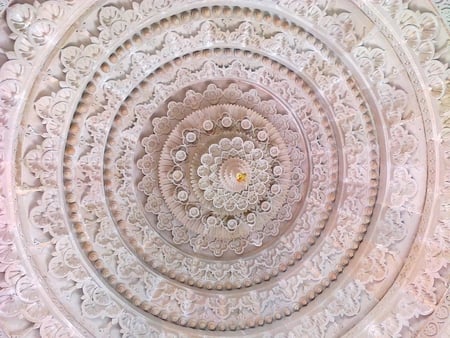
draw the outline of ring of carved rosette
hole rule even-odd
[[[287,147],[274,127],[260,115],[246,108],[234,105],[215,105],[192,113],[181,121],[170,134],[164,138],[162,123],[166,123],[168,130],[171,123],[165,117],[153,119],[154,132],[153,136],[165,144],[161,152],[149,146],[150,135],[142,140],[146,146],[146,155],[138,163],[144,175],[143,179],[152,180],[146,173],[152,175],[159,165],[160,193],[156,186],[146,187],[147,199],[145,210],[156,215],[158,229],[171,231],[176,245],[185,242],[191,245],[196,253],[206,250],[213,252],[215,256],[222,256],[229,251],[236,254],[242,254],[248,245],[260,247],[267,235],[278,235],[280,223],[290,221],[280,214],[280,208],[295,210],[301,196],[302,184],[295,184],[297,198],[289,203],[285,200],[291,184],[291,164]],[[164,206],[159,194],[162,194],[170,212]],[[240,183],[236,175],[245,176]]]
[[[302,185],[309,176],[307,168],[314,163],[319,163],[319,159],[312,155],[310,163],[305,161],[305,156],[301,151],[307,147],[303,140],[299,128],[286,113],[283,107],[272,99],[268,100],[261,99],[268,94],[250,87],[245,91],[240,89],[236,84],[219,81],[215,84],[203,84],[204,90],[199,92],[184,89],[183,95],[176,94],[184,99],[180,102],[170,101],[153,112],[147,110],[150,105],[139,105],[139,110],[158,120],[155,124],[160,127],[159,121],[172,121],[165,126],[166,136],[186,117],[198,109],[205,109],[212,104],[222,104],[230,101],[230,97],[236,97],[232,102],[249,107],[268,119],[281,132],[281,137],[288,146],[288,154],[295,166],[291,179],[294,184],[289,188],[287,199],[288,207],[283,209],[284,215],[279,215],[279,220],[293,218],[294,222],[282,222],[281,234],[290,229],[294,232],[289,235],[303,246],[295,248],[298,244],[291,243],[290,255],[282,256],[268,263],[268,259],[278,250],[277,246],[281,245],[287,249],[285,240],[277,245],[277,240],[257,255],[247,259],[243,257],[237,261],[219,262],[197,258],[193,259],[189,254],[189,246],[180,247],[180,251],[172,248],[159,240],[155,248],[148,242],[137,245],[132,229],[140,227],[143,221],[147,220],[150,227],[157,228],[158,218],[151,213],[142,213],[136,226],[129,214],[130,210],[135,216],[139,211],[125,209],[126,200],[112,199],[111,204],[124,206],[116,209],[120,213],[119,222],[125,219],[133,221],[127,222],[126,229],[130,235],[123,233],[135,246],[137,252],[143,252],[143,258],[150,266],[155,267],[161,272],[176,279],[198,287],[229,288],[248,286],[277,275],[281,266],[288,267],[305,253],[310,245],[310,238],[317,238],[325,225],[335,192],[329,191],[328,203],[322,204],[309,198],[305,201],[307,210],[299,214],[301,205],[299,205],[307,189],[319,191],[336,179],[334,159],[321,158],[325,170],[321,179],[319,171],[308,189]],[[152,195],[158,188],[157,170],[158,166],[158,155],[162,150],[165,141],[152,134],[145,133],[142,137],[143,155],[137,162],[141,171],[146,173],[138,183],[137,193],[141,190],[148,196]],[[170,270],[171,261],[158,260],[158,252],[163,252],[167,258],[168,253],[178,257],[177,270]],[[130,190],[131,181],[124,180],[121,175],[118,182],[120,191]],[[172,231],[167,234],[159,231],[170,243],[177,233]],[[157,118],[159,111],[167,113],[173,120]],[[116,163],[127,163],[129,154],[124,154]],[[334,152],[334,144],[326,145],[325,136],[323,146]],[[148,204],[148,198],[144,195],[141,204]],[[122,144],[127,148],[131,148],[119,139],[115,144]],[[111,167],[111,177],[118,176]],[[131,171],[124,177],[131,177]],[[313,139],[319,135],[309,135]],[[204,274],[212,270],[214,274]],[[309,224],[314,219],[317,223]],[[297,230],[291,227],[296,224]],[[184,252],[188,253],[183,260]],[[325,130],[326,134],[331,130]],[[179,262],[183,263],[180,267]]]

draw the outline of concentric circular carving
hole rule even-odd
[[[155,254],[155,250],[150,251],[143,246],[139,246],[136,250],[150,253],[148,255],[144,253],[144,259],[148,261],[150,265],[155,266],[162,272],[173,278],[201,287],[213,287],[219,289],[226,287],[231,288],[248,286],[279,273],[279,265],[288,266],[294,257],[299,257],[299,253],[292,248],[290,257],[278,257],[285,261],[274,260],[271,267],[267,265],[267,257],[275,252],[276,247],[264,252],[256,261],[252,258],[245,261],[236,261],[227,266],[228,271],[225,275],[219,271],[224,268],[223,264],[210,261],[200,261],[192,266],[192,259],[188,256],[184,261],[185,273],[180,269],[176,271],[168,271],[168,265],[160,263]],[[258,97],[258,92],[254,89],[244,93],[234,84],[226,85],[224,90],[220,89],[215,85],[210,84],[201,95],[197,95],[191,90],[186,92],[187,98],[197,97],[207,107],[214,103],[227,102],[227,97],[241,97],[241,104],[249,106],[272,119],[273,123],[279,126],[283,119],[286,123],[288,116],[276,113],[277,106],[274,101],[265,101]],[[305,190],[303,183],[308,170],[302,166],[307,164],[301,150],[306,148],[301,140],[301,135],[296,124],[287,124],[288,128],[280,129],[290,143],[289,153],[293,155],[293,163],[297,166],[291,178],[295,184],[291,186],[287,197],[287,201],[291,206],[300,203]],[[143,172],[148,174],[137,186],[153,199],[158,188],[157,177],[152,175],[156,173],[158,165],[158,151],[162,150],[163,140],[154,135],[147,136],[142,141],[146,154],[137,162]],[[187,100],[183,103],[168,102],[169,109],[160,109],[164,112],[167,111],[168,116],[177,117],[173,122],[173,128],[177,125],[177,120],[183,120],[183,115],[179,111],[184,111],[187,116],[192,109],[186,104]],[[299,212],[298,208],[285,207],[280,209],[279,218],[263,229],[268,235],[276,235],[278,231],[274,226],[284,219],[288,221],[293,212]],[[160,212],[156,218],[147,217],[151,225],[153,220],[159,230],[163,230],[174,219],[170,214]],[[300,228],[300,222],[308,221],[307,217],[314,217],[329,208],[326,204],[318,204],[316,208],[311,208],[311,201],[309,205],[310,211],[297,220]],[[185,228],[179,226],[171,229],[171,233],[166,238],[170,241],[176,241],[187,240]],[[306,233],[313,232],[311,236],[315,237],[319,235],[324,223],[317,222],[316,227],[306,229]],[[214,271],[214,274],[199,273],[199,268],[208,271]],[[285,221],[282,231],[283,233],[291,223]],[[308,239],[304,239],[304,253],[308,246]],[[230,241],[222,243],[222,251]],[[155,117],[159,123],[165,119]],[[327,213],[321,216],[326,221]],[[125,214],[121,219],[130,219]],[[306,235],[297,236],[299,240]],[[335,167],[331,161],[330,168]],[[332,175],[329,179],[336,179]],[[126,208],[119,208],[119,210],[126,210]],[[131,242],[136,242],[132,237]],[[172,250],[168,246],[166,250]],[[169,125],[166,130],[170,130]],[[260,138],[264,139],[260,133]],[[275,168],[275,172],[280,169]],[[334,197],[330,197],[331,202]],[[229,248],[229,252],[234,252]],[[223,276],[218,278],[214,276]],[[117,199],[115,202],[120,203]]]
[[[116,118],[108,137],[98,137],[111,148],[107,155],[117,158],[104,173],[111,186],[106,192],[112,216],[121,231],[117,233],[138,255],[127,253],[128,247],[118,242],[118,247],[125,255],[124,262],[144,272],[146,279],[137,279],[132,290],[124,281],[129,278],[124,274],[109,280],[115,289],[150,314],[178,325],[223,330],[252,327],[255,315],[252,309],[223,316],[216,311],[204,322],[201,307],[194,306],[190,315],[179,316],[179,303],[218,304],[227,308],[237,308],[241,302],[263,302],[266,288],[272,290],[273,296],[281,301],[256,316],[264,324],[298,311],[326,287],[343,271],[364,233],[366,220],[352,222],[347,216],[356,212],[364,216],[371,214],[377,187],[373,184],[363,192],[355,188],[368,178],[375,183],[378,163],[376,152],[367,157],[361,144],[377,149],[370,121],[355,115],[354,123],[368,131],[361,134],[362,144],[346,138],[347,131],[338,127],[333,131],[328,121],[331,111],[320,103],[294,110],[291,103],[313,96],[308,84],[296,89],[286,97],[258,87],[254,82],[251,68],[252,54],[217,50],[213,55],[209,50],[179,62],[180,67],[187,61],[201,65],[208,59],[222,65],[217,74],[205,67],[211,79],[200,83],[195,76],[190,84],[180,80],[179,71],[166,64],[159,75],[174,79],[170,96],[164,90],[147,96],[140,91],[121,102],[120,112],[132,112],[125,122]],[[355,181],[347,184],[349,190],[341,197],[342,209],[328,229],[332,234],[315,243],[330,216],[338,211],[333,207],[337,193],[338,159],[342,164],[340,176],[353,175],[352,164],[374,172],[374,176],[354,176]],[[250,172],[236,171],[235,180],[249,179],[248,188],[232,193],[223,184],[223,164],[226,172],[229,159],[244,160]],[[297,264],[313,245],[318,252],[311,257],[327,255],[331,242],[337,241],[338,248],[331,272],[328,265],[317,266],[317,278],[308,277],[312,258]],[[101,246],[87,254],[102,270],[108,249]],[[238,297],[202,293],[203,288],[217,290],[246,289]],[[292,269],[282,280],[285,288],[294,290],[289,298],[273,277]],[[229,78],[239,68],[250,73],[241,84]],[[175,255],[177,268],[184,265],[184,270],[173,271],[165,265],[168,255]],[[150,290],[156,284],[161,291],[180,294],[177,299],[162,297]],[[140,135],[142,149],[137,138],[123,138],[131,126]],[[270,73],[279,82],[272,62],[262,71]],[[336,153],[336,143],[343,144],[345,151],[339,159]],[[152,88],[153,76],[138,86]],[[140,174],[130,164],[130,155],[135,158]],[[246,217],[252,218],[252,213],[256,218],[255,225],[250,227]],[[278,184],[281,190],[277,195],[272,192],[272,186]],[[210,257],[223,257],[231,262],[226,264]],[[135,236],[146,223],[145,236]],[[357,91],[350,86],[344,90],[357,96]],[[116,192],[129,192],[121,199],[117,199]],[[250,287],[263,283],[264,288],[257,291]],[[208,274],[207,278],[197,272],[199,268]],[[161,280],[156,272],[163,274],[169,280]],[[193,287],[188,294],[185,289],[186,284]],[[188,78],[191,71],[183,70],[184,76]],[[109,272],[120,268],[120,260],[118,266],[110,268]],[[303,81],[292,73],[290,78]],[[241,55],[240,63],[236,63],[235,58]]]
[[[158,149],[147,148],[145,157],[140,163],[145,179],[152,179],[145,175],[148,165],[143,166],[145,161],[150,161],[150,157],[158,162],[160,187],[164,200],[172,214],[166,213],[166,217],[171,217],[171,225],[157,225],[173,232],[175,227],[182,228],[186,236],[182,239],[174,238],[176,245],[188,241],[196,254],[208,249],[216,256],[223,256],[228,250],[235,254],[242,254],[247,246],[261,246],[266,235],[276,235],[279,231],[278,227],[265,232],[268,223],[277,223],[277,217],[280,209],[285,203],[291,180],[291,161],[289,160],[288,149],[281,137],[271,123],[255,112],[244,107],[233,105],[214,105],[192,113],[182,120],[168,136],[158,160],[154,159]],[[161,211],[161,200],[157,195],[157,191],[153,190],[147,198],[145,209],[157,216]],[[154,134],[158,139],[163,137],[158,131],[165,118],[153,118]]]
[[[401,8],[382,1],[353,2],[343,1],[285,1],[216,3],[142,0],[131,4],[82,2],[77,9],[71,1],[10,5],[4,21],[13,50],[7,52],[0,76],[0,100],[9,117],[0,123],[7,132],[0,140],[8,146],[0,158],[15,164],[4,191],[13,199],[5,212],[5,237],[0,242],[0,255],[6,293],[18,296],[13,306],[0,301],[0,317],[24,318],[24,322],[6,325],[8,333],[20,335],[25,327],[42,336],[84,336],[195,337],[218,336],[288,337],[397,336],[425,333],[430,336],[444,327],[448,247],[448,186],[446,141],[447,55],[441,51],[448,34],[427,4],[406,0]],[[6,255],[1,252],[20,252],[23,264]]]

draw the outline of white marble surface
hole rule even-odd
[[[0,175],[0,326],[9,336],[28,337],[359,337],[446,337],[449,325],[450,201],[450,147],[449,32],[435,8],[448,18],[447,2],[376,0],[251,1],[149,0],[130,2],[67,1],[0,2]]]

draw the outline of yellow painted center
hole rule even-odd
[[[239,172],[236,174],[236,178],[237,182],[242,183],[246,181],[247,177],[247,173],[243,172]]]

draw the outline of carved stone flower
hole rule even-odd
[[[161,206],[162,206],[164,202],[162,198],[156,195],[151,195],[147,197],[147,202],[145,206],[146,211],[150,212],[154,214],[158,214],[161,210]]]

